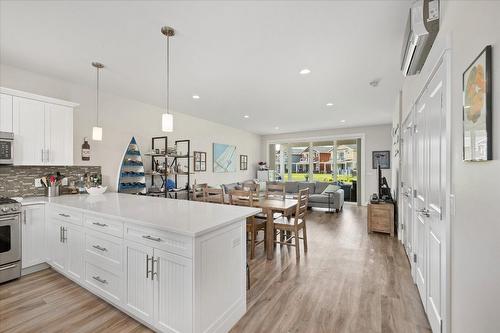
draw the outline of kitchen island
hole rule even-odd
[[[227,332],[246,312],[246,218],[259,212],[259,209],[181,200],[177,200],[113,193],[108,193],[101,195],[70,195],[46,199],[45,219],[47,262],[56,270],[156,331],[167,332]]]

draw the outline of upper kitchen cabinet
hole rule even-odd
[[[0,132],[13,132],[13,96],[5,94],[0,94]]]
[[[4,88],[0,88],[2,95],[2,110],[5,103],[7,109],[10,96],[11,106],[11,127],[8,131],[14,133],[14,165],[73,165],[73,110],[78,104],[47,97],[41,96]],[[8,119],[8,115],[2,115],[1,119]]]

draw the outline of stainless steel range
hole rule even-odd
[[[0,283],[20,277],[21,273],[21,204],[14,200],[13,199],[0,197]]]

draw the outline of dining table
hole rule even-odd
[[[260,198],[253,202],[253,207],[257,207],[262,209],[263,213],[267,214],[266,227],[266,253],[268,261],[274,259],[274,213],[282,213],[286,217],[290,218],[296,208],[298,201],[295,199],[287,198],[283,199],[271,198]]]

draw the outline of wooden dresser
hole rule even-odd
[[[382,203],[376,204],[368,203],[368,223],[367,228],[369,233],[374,231],[378,232],[389,233],[393,238],[394,234],[394,205],[391,203]]]

